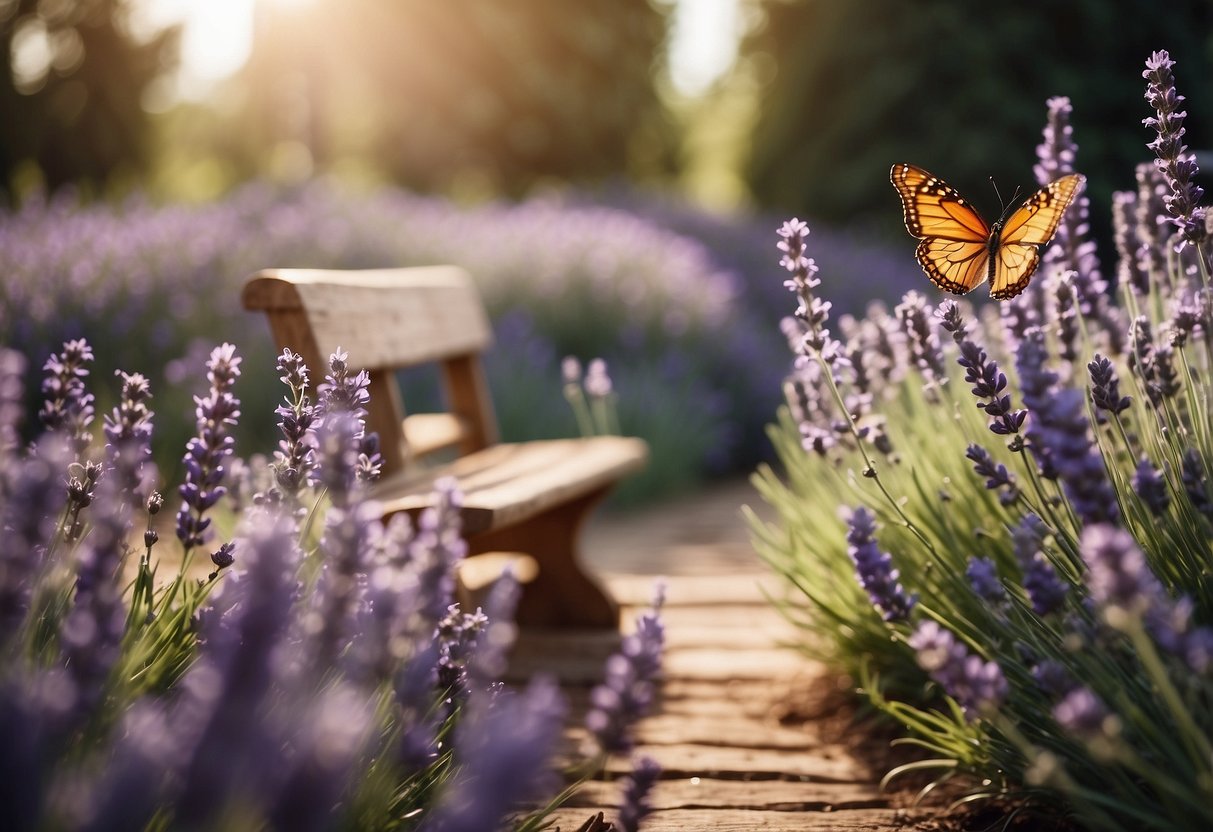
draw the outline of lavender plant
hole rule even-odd
[[[375,453],[364,426],[365,378],[335,353],[314,407],[306,373],[288,350],[277,364],[288,393],[278,414],[283,435],[272,467],[234,518],[223,497],[235,470],[232,431],[241,415],[236,393],[242,360],[230,343],[215,349],[206,364],[208,392],[196,398],[197,436],[190,440],[173,551],[159,540],[168,520],[157,472],[150,463],[151,388],[144,375],[120,373],[118,403],[104,418],[105,451],[94,451],[85,430],[87,342],[73,341],[47,364],[48,431],[28,448],[0,448],[0,683],[0,796],[6,823],[17,829],[307,829],[478,830],[539,828],[561,778],[553,762],[565,708],[558,688],[546,680],[512,692],[499,683],[512,637],[517,585],[505,577],[492,590],[484,610],[464,611],[453,603],[454,571],[463,555],[457,482],[439,481],[435,504],[413,523],[403,514],[384,524],[367,488]],[[608,686],[627,702],[625,723],[643,708],[660,664],[660,622],[650,616],[608,670]],[[0,352],[0,415],[12,431],[18,360]],[[647,763],[631,788],[625,828],[635,830],[655,774]],[[197,549],[211,550],[209,566],[193,563]]]
[[[1076,201],[1034,281],[1019,298],[978,314],[962,301],[931,302],[913,292],[896,310],[909,363],[903,378],[842,371],[798,329],[786,407],[770,433],[787,476],[762,468],[754,480],[780,517],[776,525],[753,524],[756,546],[772,567],[789,579],[789,613],[805,630],[806,646],[845,674],[923,750],[923,758],[889,772],[927,771],[958,783],[965,800],[1011,796],[1029,810],[1100,830],[1197,830],[1213,826],[1213,720],[1210,716],[1213,535],[1209,475],[1213,457],[1213,336],[1203,194],[1193,181],[1197,165],[1182,141],[1184,116],[1169,55],[1157,51],[1144,71],[1158,167],[1138,171],[1139,190],[1116,197],[1118,280],[1106,279],[1086,233],[1088,204]],[[1066,99],[1051,99],[1037,174],[1045,182],[1080,165]],[[888,315],[878,312],[840,328],[848,343],[831,353],[886,361],[877,334],[888,331]],[[779,231],[785,268],[793,248],[802,267],[808,256],[807,230],[794,221]],[[882,450],[863,426],[882,418],[888,444]],[[806,307],[805,280],[793,280],[799,317]],[[829,277],[812,276],[812,289],[829,292]]]

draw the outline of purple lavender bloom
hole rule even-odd
[[[379,505],[371,500],[331,507],[325,519],[325,530],[319,545],[324,557],[310,607],[302,618],[308,658],[313,669],[322,672],[334,666],[357,633],[357,623],[363,612],[366,575],[369,568],[368,559],[374,534],[380,522],[381,510]]]
[[[779,263],[793,276],[783,284],[798,297],[798,305],[794,314],[796,323],[793,350],[801,355],[808,356],[817,353],[832,366],[845,360],[841,346],[830,334],[827,324],[832,303],[815,297],[812,290],[821,284],[816,276],[818,268],[814,260],[806,255],[809,230],[807,224],[795,218],[784,223],[777,233],[783,239],[776,245],[784,254]]]
[[[316,434],[317,443],[316,456],[317,481],[324,487],[334,506],[343,507],[357,501],[362,492],[361,481],[358,475],[362,426],[355,415],[349,412],[337,411],[325,415]]]
[[[1168,214],[1165,201],[1170,191],[1166,178],[1155,161],[1139,163],[1134,171],[1137,184],[1137,194],[1135,215],[1138,244],[1136,251],[1137,268],[1147,276],[1162,275],[1166,269],[1171,235],[1180,233],[1173,231],[1174,226]],[[1149,292],[1149,283],[1147,283],[1143,294]]]
[[[20,443],[20,435],[19,428],[23,413],[23,380],[26,364],[25,356],[16,351],[0,347],[0,461],[4,460],[15,451]]]
[[[1064,731],[1082,738],[1090,738],[1104,733],[1104,727],[1110,714],[1106,706],[1099,697],[1087,687],[1076,687],[1063,697],[1053,709],[1053,717]]]
[[[479,641],[490,620],[479,608],[473,613],[464,613],[457,604],[452,604],[448,609],[447,615],[439,622],[437,632],[439,651],[437,667],[439,687],[450,692],[452,698],[460,700],[466,697],[469,666],[476,652]]]
[[[517,628],[514,623],[514,616],[521,593],[521,589],[511,570],[506,569],[494,583],[485,602],[484,613],[486,620],[483,631],[476,640],[469,668],[469,683],[480,689],[486,689],[503,677],[507,668],[507,656],[517,636]]]
[[[974,463],[974,470],[978,475],[986,478],[985,487],[990,490],[1001,490],[999,494],[1000,504],[1009,505],[1019,498],[1019,491],[1014,478],[1003,464],[995,462],[987,450],[979,445],[970,443],[966,451],[966,457]]]
[[[1165,513],[1170,503],[1170,494],[1166,481],[1148,459],[1143,457],[1139,462],[1132,479],[1133,490],[1147,507],[1153,515],[1159,516]]]
[[[654,698],[664,644],[664,627],[660,618],[664,589],[659,587],[653,610],[638,617],[636,632],[624,637],[619,651],[611,656],[605,665],[605,680],[591,691],[591,707],[584,722],[601,754],[629,752],[633,745],[632,729],[635,723],[648,712]]]
[[[78,457],[91,443],[90,427],[95,413],[94,398],[86,389],[84,381],[90,373],[86,366],[95,359],[91,348],[83,338],[64,343],[62,352],[49,357],[43,368],[46,375],[42,384],[43,404],[39,416],[48,430],[61,432],[69,441]]]
[[[233,451],[234,440],[229,433],[240,417],[239,400],[231,394],[231,386],[239,375],[241,358],[236,356],[234,345],[226,343],[213,350],[207,363],[210,391],[206,397],[195,397],[195,410],[198,434],[189,441],[183,461],[187,476],[179,491],[183,501],[177,515],[177,535],[187,551],[206,542],[209,537],[210,519],[205,514],[228,491],[222,483],[225,473],[224,463]]]
[[[76,689],[76,716],[84,719],[103,698],[110,673],[119,657],[125,627],[126,607],[122,599],[123,585],[121,571],[129,526],[130,504],[119,492],[120,483],[126,478],[119,475],[104,478],[91,533],[78,547],[75,592],[71,608],[62,623],[59,635],[61,655]]]
[[[29,457],[10,461],[0,468],[0,648],[6,648],[19,633],[31,603],[35,581],[67,495],[62,486],[61,473],[71,455],[66,440],[54,434],[46,434]]]
[[[1066,495],[1079,518],[1086,523],[1115,522],[1120,518],[1117,496],[1108,479],[1102,456],[1091,438],[1083,395],[1075,389],[1055,389],[1056,375],[1044,369],[1045,350],[1043,333],[1038,329],[1028,330],[1021,344],[1017,362],[1025,401],[1033,417],[1029,427],[1031,446],[1039,461],[1041,457],[1063,483]]]
[[[965,381],[972,385],[971,392],[976,398],[988,400],[978,402],[977,406],[991,417],[989,428],[993,433],[1006,436],[1018,434],[1027,414],[1026,410],[1012,410],[1010,396],[1003,392],[1007,385],[1007,380],[994,361],[988,359],[987,353],[972,341],[965,339],[959,343],[960,351],[959,364],[966,369]]]
[[[894,622],[907,621],[916,602],[916,596],[909,596],[898,581],[899,573],[893,566],[891,556],[881,551],[875,539],[876,526],[874,515],[862,506],[853,510],[849,518],[847,536],[848,552],[856,569],[856,574],[860,584],[866,590],[873,605],[880,612],[885,621]]]
[[[275,412],[279,419],[278,425],[283,436],[274,455],[273,468],[277,485],[288,495],[295,496],[299,490],[314,484],[315,453],[317,445],[315,431],[316,409],[307,396],[308,372],[302,357],[285,348],[275,363],[281,380],[290,389],[285,404],[278,407]]]
[[[1154,608],[1169,606],[1169,598],[1148,564],[1144,554],[1128,532],[1108,525],[1093,525],[1084,530],[1081,543],[1081,551],[1088,568],[1087,583],[1092,598],[1099,606],[1114,606],[1144,615]]]
[[[1012,529],[1012,550],[1024,574],[1023,584],[1035,612],[1042,616],[1048,615],[1060,608],[1068,595],[1070,586],[1060,578],[1052,564],[1040,549],[1046,533],[1043,522],[1034,513],[1025,516],[1017,526]]]
[[[991,602],[1000,602],[1006,599],[1006,591],[999,579],[996,565],[990,558],[975,557],[970,559],[966,568],[966,576],[974,592],[979,598]]]
[[[120,488],[128,495],[134,505],[141,505],[144,499],[145,481],[145,465],[151,459],[152,412],[146,405],[151,396],[148,380],[139,373],[129,374],[117,370],[117,375],[122,381],[122,390],[119,404],[104,419],[104,431],[107,441],[106,452],[107,462],[111,469],[126,472],[128,480],[120,484]]]
[[[1045,263],[1069,275],[1069,285],[1064,288],[1055,286],[1059,327],[1064,345],[1078,333],[1074,303],[1087,319],[1098,320],[1106,326],[1110,321],[1105,313],[1107,282],[1101,275],[1095,242],[1089,238],[1089,196],[1081,192],[1062,218],[1052,243],[1044,253]],[[1044,186],[1065,175],[1074,173],[1077,150],[1070,121],[1073,107],[1068,97],[1058,96],[1047,100],[1048,116],[1042,143],[1037,149],[1039,162],[1034,169],[1038,183]],[[1062,356],[1071,362],[1076,355],[1076,349],[1066,347]]]
[[[1114,241],[1117,254],[1117,271],[1119,284],[1139,297],[1149,293],[1150,273],[1144,265],[1140,253],[1143,246],[1138,213],[1138,193],[1131,191],[1119,191],[1113,193],[1113,219]]]
[[[360,769],[361,757],[373,725],[373,709],[365,698],[348,685],[338,685],[324,691],[306,707],[296,723],[299,732],[292,739],[292,752],[282,784],[268,811],[268,828],[298,832],[322,832],[341,825],[341,812],[348,798],[347,788]]]
[[[662,769],[656,761],[647,756],[643,756],[634,763],[632,772],[624,781],[623,794],[617,821],[620,832],[638,832],[643,821],[652,811],[648,801],[648,797],[660,776]]]
[[[1056,330],[1059,346],[1059,355],[1065,361],[1072,364],[1078,356],[1079,321],[1074,286],[1075,272],[1071,270],[1060,275],[1053,282],[1054,307],[1056,319]]]
[[[216,800],[216,794],[257,802],[280,764],[281,738],[276,736],[277,728],[265,718],[268,695],[284,678],[290,645],[287,640],[298,587],[295,575],[301,555],[295,543],[294,523],[287,518],[266,510],[247,514],[238,546],[247,569],[240,581],[226,582],[214,603],[223,611],[203,618],[200,655],[183,680],[183,698],[172,720],[176,730],[191,740],[181,764],[182,790],[178,797],[174,822],[182,827],[204,828],[213,822],[225,803]]]
[[[584,380],[585,393],[592,399],[605,399],[611,396],[613,389],[612,382],[608,374],[606,362],[601,357],[589,361]]]
[[[351,375],[348,363],[348,354],[338,348],[329,358],[330,371],[318,389],[319,400],[316,411],[326,418],[337,413],[349,413],[353,418],[357,426],[354,437],[358,440],[355,473],[361,482],[371,482],[379,478],[382,468],[382,459],[378,451],[379,445],[378,435],[365,431],[367,414],[366,405],[369,401],[369,374],[365,369]]]
[[[1091,382],[1091,400],[1097,410],[1117,415],[1130,407],[1131,399],[1120,395],[1118,375],[1111,361],[1107,358],[1096,353],[1093,360],[1088,365]]]
[[[1032,670],[1032,675],[1037,684],[1043,692],[1052,697],[1060,697],[1074,689],[1076,683],[1069,669],[1064,663],[1053,660],[1045,660],[1034,666]]]
[[[930,323],[930,307],[922,293],[912,290],[904,295],[902,301],[894,310],[903,331],[913,365],[923,374],[929,389],[945,384],[947,380],[942,351],[937,336]]]
[[[467,555],[467,545],[461,534],[461,518],[459,512],[462,506],[463,497],[454,478],[447,477],[434,481],[435,495],[434,504],[422,512],[418,520],[416,532],[408,548],[409,565],[418,575],[420,605],[417,611],[428,622],[434,625],[444,616],[454,594],[456,564]]]
[[[1198,451],[1194,448],[1190,448],[1185,451],[1182,459],[1181,472],[1181,481],[1191,504],[1196,511],[1213,521],[1213,501],[1210,497],[1207,482],[1206,468]]]
[[[1006,698],[1009,688],[1000,668],[996,662],[982,660],[979,656],[970,654],[963,644],[959,643],[953,634],[934,621],[929,620],[921,623],[909,640],[910,647],[915,650],[919,666],[959,704],[971,720],[984,710],[998,707]]]
[[[473,696],[457,729],[455,747],[458,751],[460,766],[429,820],[422,825],[423,832],[481,832],[499,828],[506,813],[521,803],[543,793],[554,779],[549,763],[560,735],[565,707],[555,682],[535,680],[523,693]]]
[[[1145,127],[1155,129],[1158,136],[1147,145],[1157,156],[1155,163],[1164,176],[1170,192],[1164,199],[1165,208],[1186,242],[1199,243],[1207,236],[1204,220],[1204,209],[1199,207],[1204,191],[1192,181],[1198,170],[1195,157],[1183,143],[1185,111],[1180,109],[1185,98],[1176,91],[1172,70],[1175,64],[1164,49],[1153,53],[1147,61],[1143,76],[1147,81],[1145,98],[1157,115],[1143,120]]]

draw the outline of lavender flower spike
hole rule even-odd
[[[441,800],[430,820],[421,826],[422,832],[481,832],[500,828],[505,815],[520,802],[532,799],[545,791],[553,777],[548,765],[561,731],[564,705],[557,687],[552,681],[536,680],[520,695],[505,694],[494,697],[484,694],[474,696],[457,730],[455,746],[459,751],[463,765]]]
[[[1170,495],[1166,481],[1148,459],[1143,457],[1136,468],[1132,481],[1133,490],[1154,516],[1159,516],[1165,513],[1170,503]]]
[[[637,632],[624,637],[620,651],[609,658],[606,664],[606,679],[591,692],[591,707],[586,717],[586,725],[600,753],[627,752],[633,744],[631,733],[632,725],[648,711],[653,699],[664,645],[664,627],[660,618],[660,608],[664,599],[664,588],[659,588],[653,611],[637,617]]]
[[[1091,400],[1096,409],[1117,415],[1127,409],[1131,403],[1131,398],[1120,396],[1118,374],[1109,359],[1097,353],[1088,365],[1091,382]]]
[[[855,565],[858,580],[867,592],[874,607],[881,612],[885,621],[907,621],[916,601],[916,597],[908,595],[898,581],[899,573],[893,566],[891,557],[880,550],[875,539],[875,517],[865,507],[858,507],[851,513],[847,535],[848,552]]]
[[[23,411],[23,391],[22,378],[26,365],[26,360],[22,354],[14,350],[0,348],[0,461],[15,451],[20,442],[19,425]]]
[[[619,832],[639,832],[642,820],[653,811],[648,802],[648,797],[662,770],[659,764],[649,756],[643,756],[634,764],[632,773],[625,779],[622,803],[619,809],[618,822]]]
[[[231,392],[231,387],[240,374],[240,357],[236,356],[234,345],[226,343],[213,350],[207,363],[210,391],[205,398],[195,397],[198,434],[189,441],[183,461],[187,478],[180,488],[182,503],[177,516],[177,535],[187,551],[207,541],[210,521],[204,514],[227,492],[223,483],[225,472],[224,463],[233,451],[234,440],[229,432],[240,416],[239,401]]]
[[[1157,131],[1157,137],[1147,145],[1156,155],[1156,164],[1165,176],[1170,192],[1164,199],[1164,204],[1175,225],[1181,232],[1184,242],[1200,243],[1207,235],[1204,220],[1205,209],[1198,207],[1204,191],[1191,180],[1199,170],[1194,157],[1182,141],[1185,131],[1183,123],[1187,113],[1180,108],[1185,98],[1176,91],[1172,70],[1175,64],[1164,49],[1153,53],[1147,61],[1143,77],[1147,80],[1146,99],[1157,115],[1144,119],[1142,124]]]
[[[90,374],[86,366],[95,359],[91,348],[84,339],[65,342],[62,353],[49,357],[44,366],[45,376],[42,387],[44,401],[39,415],[47,429],[60,432],[67,437],[77,455],[81,454],[91,441],[89,429],[95,413],[94,397],[85,390],[84,379]]]
[[[992,661],[983,661],[979,656],[970,654],[963,644],[959,643],[953,634],[934,621],[924,621],[909,639],[909,646],[916,651],[918,664],[962,707],[970,720],[984,710],[998,707],[1008,695],[1008,685],[998,664]]]

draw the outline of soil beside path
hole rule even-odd
[[[672,830],[923,830],[940,828],[927,810],[901,808],[905,799],[881,793],[878,783],[884,772],[868,765],[856,752],[855,732],[848,719],[829,707],[839,703],[838,682],[821,667],[780,644],[794,640],[795,630],[771,608],[763,592],[781,593],[782,587],[753,552],[740,506],[749,505],[765,518],[772,514],[748,483],[738,480],[654,509],[623,515],[600,515],[589,525],[585,542],[586,559],[624,606],[624,629],[650,601],[656,576],[667,578],[667,649],[662,692],[654,714],[640,724],[637,753],[654,757],[664,770],[651,801],[656,810],[645,823],[649,832]],[[577,743],[589,689],[617,641],[601,634],[524,633],[512,662],[511,675],[521,677],[536,671],[557,672],[573,705],[568,742]],[[596,811],[613,819],[619,795],[618,778],[631,768],[627,760],[614,760],[603,779],[587,783],[554,817],[559,828],[571,832]],[[788,720],[791,702],[802,716],[807,709],[809,719]]]

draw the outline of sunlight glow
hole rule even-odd
[[[195,99],[206,97],[216,82],[234,74],[247,60],[252,45],[254,0],[143,0],[135,21],[136,25],[149,33],[175,23],[182,23],[181,66],[176,92],[181,97]]]
[[[205,98],[217,82],[234,74],[248,58],[252,45],[255,5],[262,3],[267,14],[286,14],[316,2],[312,0],[141,0],[134,23],[149,33],[172,23],[183,23],[181,68],[176,87],[176,97],[195,99]],[[670,50],[670,71],[673,84],[679,93],[691,97],[701,95],[731,67],[736,55],[741,24],[737,0],[675,0]]]

